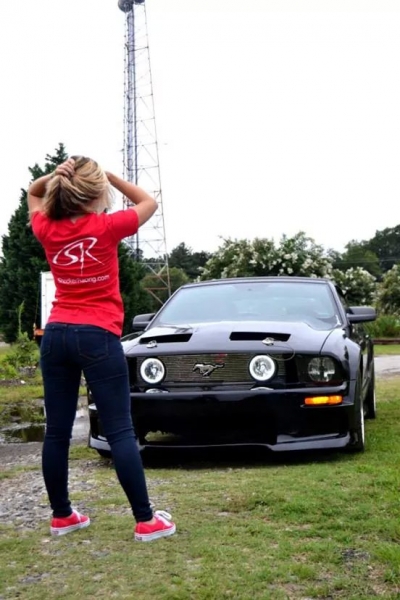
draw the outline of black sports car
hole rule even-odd
[[[376,418],[373,345],[362,324],[376,319],[375,309],[367,307],[347,307],[340,291],[331,281],[322,279],[286,277],[266,277],[217,280],[186,285],[176,291],[156,315],[138,315],[133,320],[134,333],[122,339],[129,367],[133,419],[140,447],[188,447],[234,445],[263,445],[275,451],[346,447],[355,451],[363,451],[365,442],[364,418]],[[93,398],[89,392],[90,437],[88,445],[105,455],[110,451],[102,432]]]

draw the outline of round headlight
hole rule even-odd
[[[311,380],[318,382],[327,382],[331,381],[335,374],[335,363],[331,358],[327,357],[319,357],[311,359],[308,365],[308,374]]]
[[[144,360],[140,368],[140,374],[143,380],[147,383],[152,384],[156,384],[160,383],[163,379],[165,375],[165,368],[163,364],[159,359],[155,358],[149,358]]]
[[[258,355],[253,358],[250,363],[249,368],[250,373],[253,378],[257,381],[266,381],[270,379],[274,376],[276,369],[276,364],[269,356],[265,355]]]

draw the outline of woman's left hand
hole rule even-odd
[[[75,171],[75,161],[71,158],[69,158],[69,159],[60,165],[57,166],[54,172],[54,175],[64,176],[68,177],[72,177],[74,175]]]

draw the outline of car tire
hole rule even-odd
[[[375,419],[377,411],[376,406],[376,401],[375,378],[375,368],[373,362],[372,366],[372,370],[371,379],[365,400],[366,412],[365,418],[370,419]]]
[[[112,455],[110,451],[103,450],[97,449],[96,450],[98,453],[102,458],[111,459],[112,457]]]
[[[351,440],[347,448],[351,452],[364,452],[365,448],[365,422],[364,405],[360,396],[358,404],[355,421],[355,425],[350,431]],[[357,381],[356,390],[356,394],[355,401],[357,401],[357,396],[359,396],[361,387],[360,376]]]

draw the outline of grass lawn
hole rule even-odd
[[[108,462],[97,460],[92,452],[82,447],[73,448],[71,469],[80,464],[91,465],[86,476],[97,486],[72,498],[91,506],[91,528],[57,539],[50,539],[47,522],[39,522],[35,530],[15,530],[12,526],[0,528],[0,598],[39,600],[83,599],[196,600],[282,600],[330,599],[359,600],[400,597],[400,378],[391,378],[378,384],[378,419],[367,423],[368,450],[362,455],[332,454],[303,457],[288,455],[277,457],[259,452],[240,461],[237,452],[191,458],[184,454],[164,456],[162,465],[149,458],[145,460],[150,493],[158,508],[169,510],[176,521],[178,533],[172,538],[147,544],[135,543],[132,538],[133,521],[125,507],[126,501],[115,481],[115,475]],[[6,474],[12,479],[20,470]]]
[[[375,356],[388,355],[400,355],[400,345],[395,344],[397,345],[376,345],[374,346]]]

